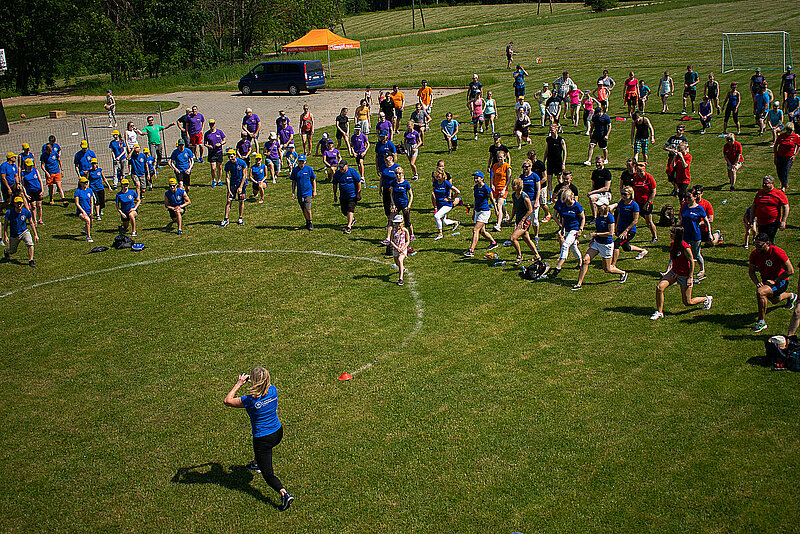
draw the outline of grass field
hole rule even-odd
[[[50,111],[56,109],[65,111],[69,114],[77,114],[97,113],[99,108],[102,112],[103,102],[72,102],[7,106],[5,111],[9,121],[22,120],[23,113],[27,119],[48,116]],[[178,102],[172,101],[139,101],[117,100],[117,113],[124,113],[148,112],[160,105],[163,111],[169,111],[178,106]]]
[[[704,252],[709,276],[694,291],[715,296],[712,310],[683,309],[676,288],[667,291],[664,320],[652,323],[655,283],[668,262],[666,228],[655,246],[645,245],[649,233],[642,228],[636,241],[651,251],[641,262],[625,254],[619,265],[632,273],[624,286],[592,264],[581,292],[568,291],[578,276],[571,258],[558,279],[534,284],[522,281],[514,268],[462,257],[472,224],[434,243],[429,174],[440,157],[468,199],[472,171],[485,169],[488,133],[472,142],[463,93],[434,102],[434,124],[450,109],[462,124],[459,152],[448,156],[440,134],[428,134],[419,162],[421,180],[413,184],[417,255],[407,262],[414,282],[398,288],[397,273],[381,255],[384,218],[371,170],[353,234],[346,236],[328,184],[320,184],[314,206],[315,232],[298,230],[303,220],[285,179],[270,188],[266,204],[246,203],[245,226],[218,227],[224,207],[223,190],[193,187],[184,236],[166,232],[160,190],[149,194],[140,212],[142,253],[112,250],[90,256],[73,209],[47,206],[35,270],[14,262],[0,266],[0,301],[5,351],[0,376],[4,426],[0,478],[9,497],[0,502],[0,531],[342,532],[797,531],[798,468],[797,376],[752,365],[767,335],[784,333],[791,312],[772,307],[763,334],[750,333],[756,310],[739,221],[765,173],[774,173],[768,137],[755,137],[748,95],[742,104],[744,164],[737,193],[729,193],[721,153],[721,119],[702,137],[697,119],[687,123],[694,183],[704,184],[726,242]],[[741,2],[594,19],[552,27],[552,51],[537,51],[547,61],[528,78],[529,93],[567,65],[581,88],[594,81],[606,65],[620,84],[630,66],[653,87],[656,74],[668,67],[679,76],[690,60],[705,79],[718,53],[701,38],[773,14],[792,28],[799,17],[790,10]],[[297,499],[288,513],[275,512],[276,496],[262,480],[243,469],[252,454],[246,414],[224,408],[221,401],[237,376],[257,363],[270,369],[279,392],[284,441],[275,451],[276,472]],[[487,72],[503,81],[490,86],[500,104],[500,132],[510,134],[513,114],[510,76],[496,64],[508,39],[531,53],[537,34],[517,30],[470,38],[487,56],[451,68],[454,77]],[[679,121],[680,102],[673,96],[671,114],[648,113],[657,132],[650,165],[659,187],[656,208],[668,202],[662,145]],[[420,73],[441,70],[443,63],[422,46],[398,54],[395,81],[412,86]],[[583,197],[589,184],[585,138],[579,128],[567,127],[568,163]],[[629,155],[629,122],[615,122],[609,143],[615,192],[623,162]],[[800,256],[796,213],[777,241],[795,263]],[[95,244],[109,245],[116,233],[116,218],[110,209],[94,230]],[[541,251],[549,262],[559,254],[552,222],[543,226]],[[683,33],[691,36],[672,46],[637,46],[643,42],[671,42]],[[439,50],[454,57],[466,50],[456,41]],[[200,165],[194,183],[209,184],[208,165]],[[792,207],[798,199],[796,168],[788,192]],[[344,384],[337,376],[375,363]],[[535,128],[533,148],[542,153],[544,131]],[[613,93],[612,112],[620,113],[621,90]],[[603,47],[606,61],[598,64],[592,52]],[[470,217],[459,207],[453,215],[466,224]],[[514,260],[511,248],[499,248],[502,259]],[[515,176],[522,153],[512,149]]]

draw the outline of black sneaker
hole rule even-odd
[[[261,473],[261,471],[256,461],[257,460],[253,460],[245,466],[247,469],[256,473]]]
[[[281,496],[281,503],[279,507],[279,511],[286,511],[290,506],[294,499],[294,497],[287,492]]]
[[[486,250],[488,251],[496,249],[499,246],[497,242],[494,242],[488,246]]]
[[[36,265],[34,261],[30,259],[28,263],[30,267],[36,267]]]
[[[310,220],[307,225],[307,230],[311,231],[314,230],[314,227],[312,222]]]
[[[623,272],[620,276],[619,283],[621,284],[626,282],[628,277],[628,273],[627,272]]]
[[[8,251],[9,250],[4,250],[3,253],[3,260],[7,262],[10,261],[10,255]]]

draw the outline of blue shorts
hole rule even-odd
[[[515,87],[515,97],[524,96],[525,94],[525,87]]]
[[[771,287],[774,296],[779,296],[787,290],[788,286],[788,280],[784,280]]]

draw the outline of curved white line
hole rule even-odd
[[[220,250],[206,251],[146,260],[102,269],[94,270],[61,278],[34,284],[26,287],[13,290],[0,295],[0,299],[25,291],[48,285],[69,281],[76,279],[138,266],[156,264],[181,259],[218,254],[264,254],[268,253],[285,254],[307,254],[344,259],[364,261],[370,262],[385,266],[390,264],[375,258],[344,255],[314,250],[309,251],[281,249],[252,249],[248,250]],[[414,303],[417,318],[414,326],[400,343],[400,348],[406,347],[410,341],[420,330],[423,324],[424,308],[424,301],[420,298],[412,271],[407,271],[406,276],[407,284]],[[378,361],[391,353],[386,352],[375,357],[372,361],[365,364],[350,373],[354,376],[374,366]]]

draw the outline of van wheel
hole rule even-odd
[[[315,88],[313,89],[308,89],[309,94],[313,94],[316,93],[317,89]]]
[[[241,93],[246,96],[249,95],[251,95],[251,89],[249,85],[243,85],[241,88]]]
[[[295,84],[290,84],[288,87],[289,94],[293,96],[297,96],[298,95],[300,91],[299,87]]]

